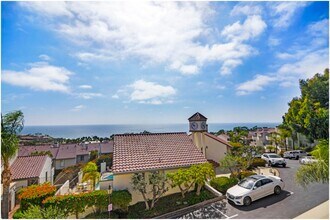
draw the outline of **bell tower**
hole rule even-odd
[[[205,139],[203,132],[207,132],[208,131],[208,127],[206,122],[207,120],[207,118],[198,112],[197,112],[188,119],[189,123],[189,131],[192,132],[192,138],[193,142],[197,147],[202,152],[204,156],[206,156],[206,152]]]

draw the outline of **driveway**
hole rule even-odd
[[[243,206],[237,206],[232,203],[225,200],[208,205],[200,209],[182,216],[181,218],[226,218],[263,219],[268,218],[272,219],[279,218],[290,219],[295,217],[328,200],[329,200],[329,188],[328,184],[312,184],[305,189],[295,183],[294,178],[297,169],[301,166],[297,160],[287,160],[287,168],[277,167],[281,177],[285,183],[285,188],[279,196],[272,195],[256,201],[247,207]]]

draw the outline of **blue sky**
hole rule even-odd
[[[329,39],[328,2],[143,2],[138,3],[128,2],[1,2],[2,37],[2,112],[20,109],[24,112],[26,125],[114,124],[169,123],[186,123],[188,117],[198,111],[207,116],[210,122],[281,122],[281,117],[288,109],[287,103],[295,96],[299,95],[298,81],[312,76],[329,66]]]

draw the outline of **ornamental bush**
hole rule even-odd
[[[35,205],[40,206],[42,205],[42,201],[48,197],[54,196],[56,191],[56,187],[51,185],[48,181],[46,183],[39,185],[32,185],[27,187],[20,190],[18,198],[21,200],[20,206],[22,211],[24,211],[28,209],[30,205]]]
[[[247,177],[252,175],[256,175],[258,173],[254,173],[256,172],[245,170],[247,171],[242,171],[238,173],[236,172],[235,172],[229,176],[232,178],[236,178],[240,180],[241,180]]]
[[[224,194],[225,194],[228,189],[233,186],[237,184],[238,182],[239,181],[235,178],[222,177],[218,177],[213,179],[210,181],[211,186],[220,192]]]
[[[262,167],[264,167],[266,163],[266,161],[260,158],[253,158],[253,160],[251,166],[253,168],[255,168],[259,166]]]
[[[128,211],[128,206],[132,200],[132,196],[128,190],[119,190],[117,191],[113,191],[111,195],[111,200],[112,204],[116,206],[125,211]]]
[[[61,195],[53,197],[48,198],[43,201],[44,207],[49,207],[51,206],[56,207],[62,210],[67,215],[71,214],[75,214],[75,215],[78,220],[79,216],[79,212],[80,213],[84,212],[87,207],[91,207],[94,206],[100,211],[106,207],[109,203],[109,196],[106,190],[97,190],[97,191],[81,193],[79,194]]]

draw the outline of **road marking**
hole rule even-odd
[[[210,206],[219,212],[224,216],[227,218],[225,219],[230,219],[238,216],[238,214],[236,214],[232,216],[230,216],[230,217],[225,214],[222,212],[217,208],[212,205],[210,205]]]
[[[227,218],[230,219],[238,216],[238,214],[234,215]]]

